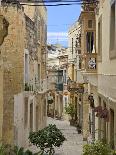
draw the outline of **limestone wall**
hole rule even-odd
[[[22,9],[15,5],[14,6],[8,5],[10,6],[1,6],[0,9],[0,14],[2,14],[8,22],[9,24],[8,30],[8,34],[0,48],[1,48],[1,58],[3,62],[2,66],[3,68],[3,76],[2,74],[3,82],[3,88],[1,93],[3,96],[3,102],[1,103],[3,107],[3,111],[2,115],[3,115],[2,134],[2,140],[7,143],[13,143],[14,137],[14,128],[13,124],[14,120],[14,94],[15,94],[22,91],[23,85],[23,76],[24,70],[23,72],[24,65],[23,60],[24,52],[25,40],[24,42],[25,27],[24,14]]]

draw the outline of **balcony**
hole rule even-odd
[[[63,91],[63,83],[57,83],[56,86],[56,91]]]
[[[82,84],[80,84],[75,81],[69,81],[68,84],[68,91],[71,93],[83,93],[84,92],[84,88]]]
[[[43,80],[36,82],[35,87],[35,92],[42,93],[49,91],[48,90],[48,84],[47,79],[43,79]]]
[[[97,71],[97,53],[85,53],[87,54],[83,55],[82,62],[82,71],[89,73],[96,73]]]
[[[34,82],[32,83],[25,83],[25,89],[23,89],[27,92],[36,93],[43,93],[47,91],[48,89],[47,79],[42,79],[44,80]]]
[[[100,2],[97,0],[89,0],[91,1],[86,0],[82,0],[82,7],[83,11],[94,11],[94,10],[98,4]]]

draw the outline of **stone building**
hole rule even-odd
[[[63,115],[65,103],[68,103],[68,98],[65,99],[65,97],[67,90],[67,67],[68,57],[66,49],[64,48],[60,45],[50,45],[52,46],[48,46],[48,79],[49,92],[52,96],[53,100],[53,103],[51,103],[51,106],[48,102],[48,106],[51,107],[51,112],[53,117],[61,118]],[[48,97],[49,99],[49,96]]]
[[[116,120],[116,116],[115,89],[115,71],[114,67],[116,62],[115,61],[116,42],[115,39],[116,35],[115,31],[116,23],[116,13],[115,15],[116,2],[112,0],[110,1],[103,0],[96,4],[92,8],[92,5],[88,13],[88,7],[85,5],[83,6],[84,12],[81,12],[80,21],[82,24],[82,32],[81,41],[83,46],[81,46],[82,52],[82,73],[85,85],[86,85],[86,92],[84,92],[83,97],[85,96],[86,100],[85,103],[83,99],[83,118],[86,118],[86,120],[83,119],[83,138],[86,140],[91,137],[91,140],[99,139],[104,141],[110,144],[113,149],[116,148]],[[85,108],[85,113],[84,111]]]
[[[84,92],[82,96],[81,103],[82,101],[83,121],[82,126],[83,136],[83,140],[86,141],[87,141],[88,137],[92,134],[92,138],[93,140],[95,136],[93,134],[95,126],[95,124],[93,125],[94,122],[91,121],[94,121],[90,119],[90,114],[92,109],[89,102],[88,97],[91,93],[95,95],[97,95],[97,87],[96,89],[97,81],[97,64],[96,43],[96,25],[95,12],[95,8],[96,4],[89,4],[84,3],[82,6],[82,10],[79,18],[79,22],[81,25],[81,72],[83,79]],[[93,103],[96,104],[98,103]],[[96,97],[97,99],[97,96]]]
[[[71,81],[69,85],[69,94],[70,102],[74,104],[76,111],[75,120],[79,122],[80,126],[82,126],[82,122],[81,124],[82,118],[82,114],[81,110],[82,108],[79,101],[82,95],[81,96],[81,91],[80,93],[76,90],[78,89],[80,84],[83,84],[83,77],[81,71],[81,40],[81,24],[78,20],[69,28],[68,35],[68,47],[69,45],[68,53],[69,57],[68,58],[68,75]]]
[[[46,126],[46,99],[47,87],[46,64],[46,42],[47,36],[46,31],[47,25],[46,27],[47,13],[45,7],[39,8],[34,6],[31,10],[29,6],[23,7],[18,3],[16,4],[12,4],[2,3],[0,10],[0,15],[4,17],[4,19],[8,22],[9,26],[8,27],[8,31],[7,35],[1,45],[0,48],[1,53],[0,54],[0,77],[1,81],[0,94],[0,138],[4,143],[13,144],[27,148],[29,147],[28,136],[30,131],[35,131],[42,128]]]
[[[97,139],[103,140],[111,145],[112,148],[116,148],[116,106],[115,95],[116,97],[115,90],[115,66],[116,36],[116,15],[115,11],[116,7],[116,3],[115,0],[109,0],[111,1],[104,0],[100,0],[99,3],[95,1],[91,4],[87,4],[85,0],[82,6],[82,10],[78,22],[81,27],[80,47],[77,47],[77,50],[82,50],[80,51],[81,69],[80,67],[83,81],[82,83],[84,88],[84,92],[82,93],[81,98],[78,95],[79,101],[78,101],[82,106],[82,114],[81,118],[83,138],[84,141],[91,141]],[[78,71],[77,73],[77,81],[78,79]],[[77,108],[78,110],[78,105]]]
[[[116,72],[115,68],[116,62],[116,2],[115,0],[111,0],[107,1],[108,0],[101,0],[99,4],[96,14],[96,48],[98,55],[98,73],[97,71],[98,79],[97,87],[98,95],[97,93],[98,99],[98,105],[102,107],[103,110],[106,109],[107,115],[103,115],[103,118],[99,117],[98,124],[98,130],[99,128],[98,137],[99,139],[103,139],[107,142],[110,143],[111,147],[116,149],[116,81],[115,83],[116,77]]]

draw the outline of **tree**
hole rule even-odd
[[[56,126],[56,125],[49,124],[49,126],[48,126],[43,129],[36,132],[31,132],[29,136],[29,139],[32,144],[35,145],[41,149],[41,155],[44,155],[42,154],[47,153],[49,155],[54,155],[55,152],[54,147],[60,147],[66,139],[65,138],[61,132]]]
[[[71,116],[71,120],[73,120],[76,113],[76,111],[74,106],[75,105],[70,103],[68,107],[65,107],[66,114],[70,115]]]

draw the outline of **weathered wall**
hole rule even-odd
[[[13,100],[14,94],[15,94],[21,91],[23,86],[23,67],[24,69],[23,62],[24,48],[25,44],[24,39],[25,29],[24,15],[22,9],[15,5],[13,6],[8,5],[10,6],[1,6],[0,11],[0,12],[5,18],[9,23],[8,32],[8,34],[3,43],[1,47],[1,55],[3,63],[3,90],[2,88],[3,100],[2,104],[3,106],[3,114],[2,135],[2,140],[7,143],[13,143],[14,137],[14,128],[13,124],[14,120],[14,98]]]
[[[101,49],[101,50],[99,54],[100,59],[98,63],[98,95],[101,99],[101,100],[102,107],[105,101],[106,105],[107,109],[108,107],[109,112],[110,113],[111,108],[114,112],[114,122],[112,122],[111,118],[111,114],[108,115],[110,115],[110,118],[108,124],[107,122],[106,133],[106,138],[109,143],[114,139],[114,144],[116,149],[116,81],[116,68],[115,70],[116,62],[116,36],[115,34],[114,50],[112,54],[112,51],[110,49],[110,45],[112,38],[113,37],[110,37],[111,30],[110,32],[111,10],[111,6],[112,2],[115,2],[115,11],[116,9],[116,2],[112,0],[109,1],[105,0],[101,3],[100,2],[99,12],[96,17],[96,33],[97,47],[96,45],[97,52],[99,52],[98,43],[98,24],[101,19],[102,26],[101,35],[102,40]],[[101,128],[104,130],[103,126],[100,126],[100,124],[99,124],[99,128]],[[114,23],[111,24],[115,24],[115,28],[116,26],[116,19]],[[114,123],[114,127],[113,127],[110,125]],[[115,20],[116,18],[116,13],[115,15]],[[103,134],[102,132],[101,137]],[[115,31],[114,33],[116,33]],[[114,132],[113,130],[114,128]]]

